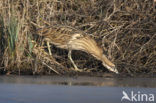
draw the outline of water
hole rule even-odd
[[[42,76],[33,77],[35,76],[0,76],[0,103],[121,103],[121,99],[123,95],[122,92],[125,91],[129,96],[132,91],[138,94],[138,91],[141,95],[143,93],[150,94],[154,94],[155,97],[156,95],[156,78],[112,78],[90,77],[70,77],[46,76],[40,77]],[[133,103],[126,100],[125,99],[123,103]],[[151,102],[154,103],[156,102]]]

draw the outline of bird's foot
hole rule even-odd
[[[83,71],[82,69],[74,68],[74,71],[80,72],[84,72]]]
[[[83,70],[81,69],[75,68],[72,70],[79,72],[92,72],[90,71],[94,70],[96,69],[92,69],[84,68]]]
[[[97,69],[94,68],[88,69],[89,68],[84,68],[85,73],[86,72],[90,72]]]

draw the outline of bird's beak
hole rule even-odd
[[[104,67],[105,67],[110,71],[115,72],[113,73],[119,74],[119,73],[115,66],[110,66],[104,63],[103,62]]]
[[[118,70],[116,68],[115,66],[113,72],[116,72],[114,73],[119,74]]]

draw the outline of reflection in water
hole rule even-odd
[[[156,78],[113,78],[95,77],[89,77],[85,76],[75,77],[53,76],[0,76],[0,83],[9,83],[26,84],[47,84],[64,85],[75,85],[92,86],[109,86],[114,87],[112,86],[119,87],[156,87]]]
[[[145,93],[149,94],[151,93],[155,95],[156,95],[156,83],[156,79],[154,78],[117,78],[85,77],[70,77],[46,76],[40,77],[42,76],[33,77],[35,76],[0,76],[0,103],[83,103],[121,103],[121,99],[123,95],[123,91],[127,93],[130,97],[130,93],[133,91],[136,93]],[[124,102],[129,103],[129,100]],[[151,87],[153,88],[148,88]]]

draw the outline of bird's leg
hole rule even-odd
[[[52,55],[49,43],[47,40],[48,52],[49,50],[49,55]]]
[[[81,72],[83,70],[78,69],[71,56],[71,50],[69,50],[68,55],[68,57],[72,63],[74,67],[75,71],[77,71]]]

